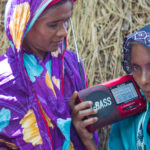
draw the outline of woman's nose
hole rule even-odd
[[[68,32],[68,29],[66,25],[64,24],[63,23],[59,29],[58,28],[57,36],[62,37],[66,37]]]
[[[146,71],[143,71],[141,77],[141,84],[144,85],[148,83],[150,78],[150,73]]]

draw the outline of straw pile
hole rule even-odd
[[[4,9],[5,5],[6,1],[5,3],[6,0],[0,0],[0,38],[1,36],[0,41],[0,55],[2,55],[6,50],[8,46],[8,42],[4,29]]]
[[[75,8],[73,14],[73,23],[77,42],[79,51],[79,55],[81,56],[84,61],[85,66],[87,74],[89,81],[89,86],[101,83],[108,80],[115,78],[124,74],[124,73],[121,67],[122,51],[122,45],[124,36],[131,33],[136,30],[142,27],[146,24],[150,23],[150,0],[78,0],[75,5]],[[0,0],[0,30],[1,34],[0,45],[0,53],[1,55],[8,46],[4,31],[3,24],[3,16],[4,0]],[[106,127],[99,130],[100,144],[100,150],[103,150],[107,149],[108,133],[111,127]],[[68,43],[68,47],[73,50],[75,50],[73,42],[73,38],[72,35],[71,30],[69,27]]]
[[[89,85],[100,83],[105,81],[119,76],[123,74],[121,67],[121,63],[122,41],[124,36],[132,32],[150,22],[150,1],[148,0],[91,0],[87,1],[83,0],[76,3],[74,12],[73,17],[73,22],[75,30],[80,55],[83,59],[85,63],[85,67],[87,68],[87,74],[89,78]],[[73,44],[69,47],[73,48]],[[70,44],[72,39],[70,38]]]

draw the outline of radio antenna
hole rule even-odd
[[[75,48],[77,54],[77,58],[80,72],[80,74],[82,81],[82,85],[84,89],[86,87],[84,81],[82,69],[80,60],[79,55],[78,47],[77,44],[76,40],[73,26],[71,16],[70,18],[70,22],[72,31],[73,37]]]
[[[72,31],[73,37],[75,48],[77,55],[78,62],[80,62],[79,53],[77,44],[74,31],[74,27],[73,26],[71,16],[70,18],[70,22]]]

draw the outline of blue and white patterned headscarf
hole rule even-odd
[[[123,54],[124,52],[123,61],[123,67],[124,71],[128,74],[131,74],[132,73],[132,69],[130,63],[130,56],[132,44],[133,41],[134,43],[134,41],[139,43],[143,45],[149,49],[150,51],[150,24],[147,25],[139,30],[126,37],[125,36],[123,47]]]

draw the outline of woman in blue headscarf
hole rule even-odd
[[[7,53],[0,57],[0,136],[0,148],[12,149],[29,150],[81,150],[88,149],[92,150],[95,146],[93,141],[93,134],[86,131],[86,126],[95,122],[97,118],[93,119],[87,120],[88,124],[82,121],[82,117],[83,117],[89,114],[95,114],[95,111],[87,109],[89,111],[82,111],[83,108],[91,107],[89,102],[75,106],[76,93],[72,96],[73,93],[82,89],[86,86],[86,78],[83,66],[79,67],[76,53],[66,50],[67,43],[66,41],[69,18],[71,17],[74,0],[9,0],[6,6],[5,17],[5,29],[9,40],[10,46],[7,51]],[[70,113],[75,107],[79,111],[71,117]],[[68,105],[71,98],[71,106]],[[85,112],[82,115],[78,112]],[[94,138],[96,138],[95,133]]]
[[[150,148],[150,105],[149,107],[150,99],[150,25],[148,25],[143,28],[126,37],[124,43],[123,50],[124,48],[124,56],[123,67],[127,74],[132,74],[139,87],[141,90],[142,94],[144,94],[145,99],[147,103],[147,107],[146,111],[140,114],[132,116],[119,122],[114,124],[112,127],[109,138],[109,150],[149,150]]]

